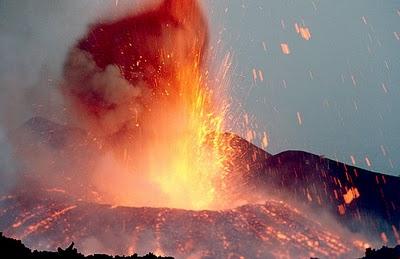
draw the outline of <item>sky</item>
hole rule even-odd
[[[209,20],[213,45],[220,39],[222,43],[221,52],[231,51],[233,58],[233,68],[230,74],[231,79],[230,92],[236,102],[231,105],[240,104],[258,126],[257,133],[267,131],[269,138],[268,152],[275,154],[285,150],[304,150],[368,169],[395,175],[400,174],[400,67],[400,2],[392,0],[335,0],[203,0],[203,5]],[[60,101],[56,85],[68,48],[85,32],[87,25],[100,17],[121,15],[128,10],[135,7],[139,1],[61,0],[26,1],[0,0],[0,52],[2,61],[0,65],[0,138],[32,116],[41,115],[57,120],[57,111],[48,115],[46,107],[61,109],[54,104]],[[305,39],[296,32],[295,23],[301,28],[308,29],[310,38]],[[283,53],[282,44],[288,47],[289,54]],[[1,153],[8,153],[10,148],[1,148]]]

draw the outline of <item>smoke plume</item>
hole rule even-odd
[[[102,22],[92,25],[87,33],[70,52],[64,67],[64,80],[62,89],[68,103],[68,109],[74,114],[70,117],[92,134],[99,135],[112,135],[122,130],[133,128],[141,121],[141,112],[151,110],[165,99],[165,95],[173,96],[179,90],[177,84],[179,68],[194,61],[204,54],[207,40],[207,31],[203,16],[195,1],[166,0],[161,5],[151,8],[147,11],[110,22]]]

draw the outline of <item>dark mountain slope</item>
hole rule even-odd
[[[43,251],[32,251],[24,245],[21,241],[10,238],[4,237],[2,232],[0,232],[0,255],[2,258],[13,259],[17,259],[30,258],[34,259],[55,258],[63,258],[68,259],[72,258],[79,259],[89,258],[94,259],[113,259],[113,258],[117,259],[130,258],[135,259],[137,258],[160,259],[164,258],[169,259],[173,259],[173,257],[166,257],[156,256],[151,253],[142,257],[135,254],[131,256],[127,257],[123,256],[117,256],[115,257],[107,255],[101,254],[90,255],[86,257],[75,249],[73,242],[68,248],[64,249],[58,248],[57,252]]]
[[[300,151],[286,151],[267,158],[252,169],[246,172],[247,184],[268,194],[286,198],[310,205],[314,208],[332,212],[341,222],[354,231],[362,230],[372,234],[379,234],[383,233],[392,240],[398,240],[395,233],[399,227],[400,217],[400,178],[369,171],[309,153]]]

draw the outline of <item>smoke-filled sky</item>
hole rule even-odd
[[[289,149],[299,149],[323,155],[362,167],[397,175],[400,165],[400,79],[400,2],[392,0],[383,1],[373,0],[334,1],[318,0],[236,0],[226,1],[209,0],[202,1],[210,22],[213,43],[222,38],[221,52],[232,51],[233,63],[231,92],[249,114],[255,117],[260,132],[266,130],[269,134],[269,152],[274,153]],[[61,122],[63,108],[56,87],[67,51],[76,40],[84,34],[87,24],[101,17],[111,17],[122,14],[142,1],[53,0],[33,1],[0,0],[0,88],[0,140],[9,131],[21,124],[31,116],[40,115]],[[7,158],[10,151],[9,147],[1,146],[0,166],[14,167]],[[296,33],[295,22],[302,28],[308,28],[312,38],[306,40]],[[290,54],[283,54],[281,44],[287,44]]]

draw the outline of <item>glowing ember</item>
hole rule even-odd
[[[304,26],[298,25],[296,22],[295,24],[295,29],[297,33],[298,34],[305,40],[307,41],[311,39],[311,33],[309,28]]]
[[[287,55],[291,54],[290,53],[290,50],[288,44],[286,43],[281,43],[280,47],[281,46],[282,53],[286,54]]]
[[[346,204],[350,204],[353,200],[358,198],[360,195],[360,193],[359,193],[357,188],[353,188],[353,187],[349,189],[343,196],[344,200]]]

